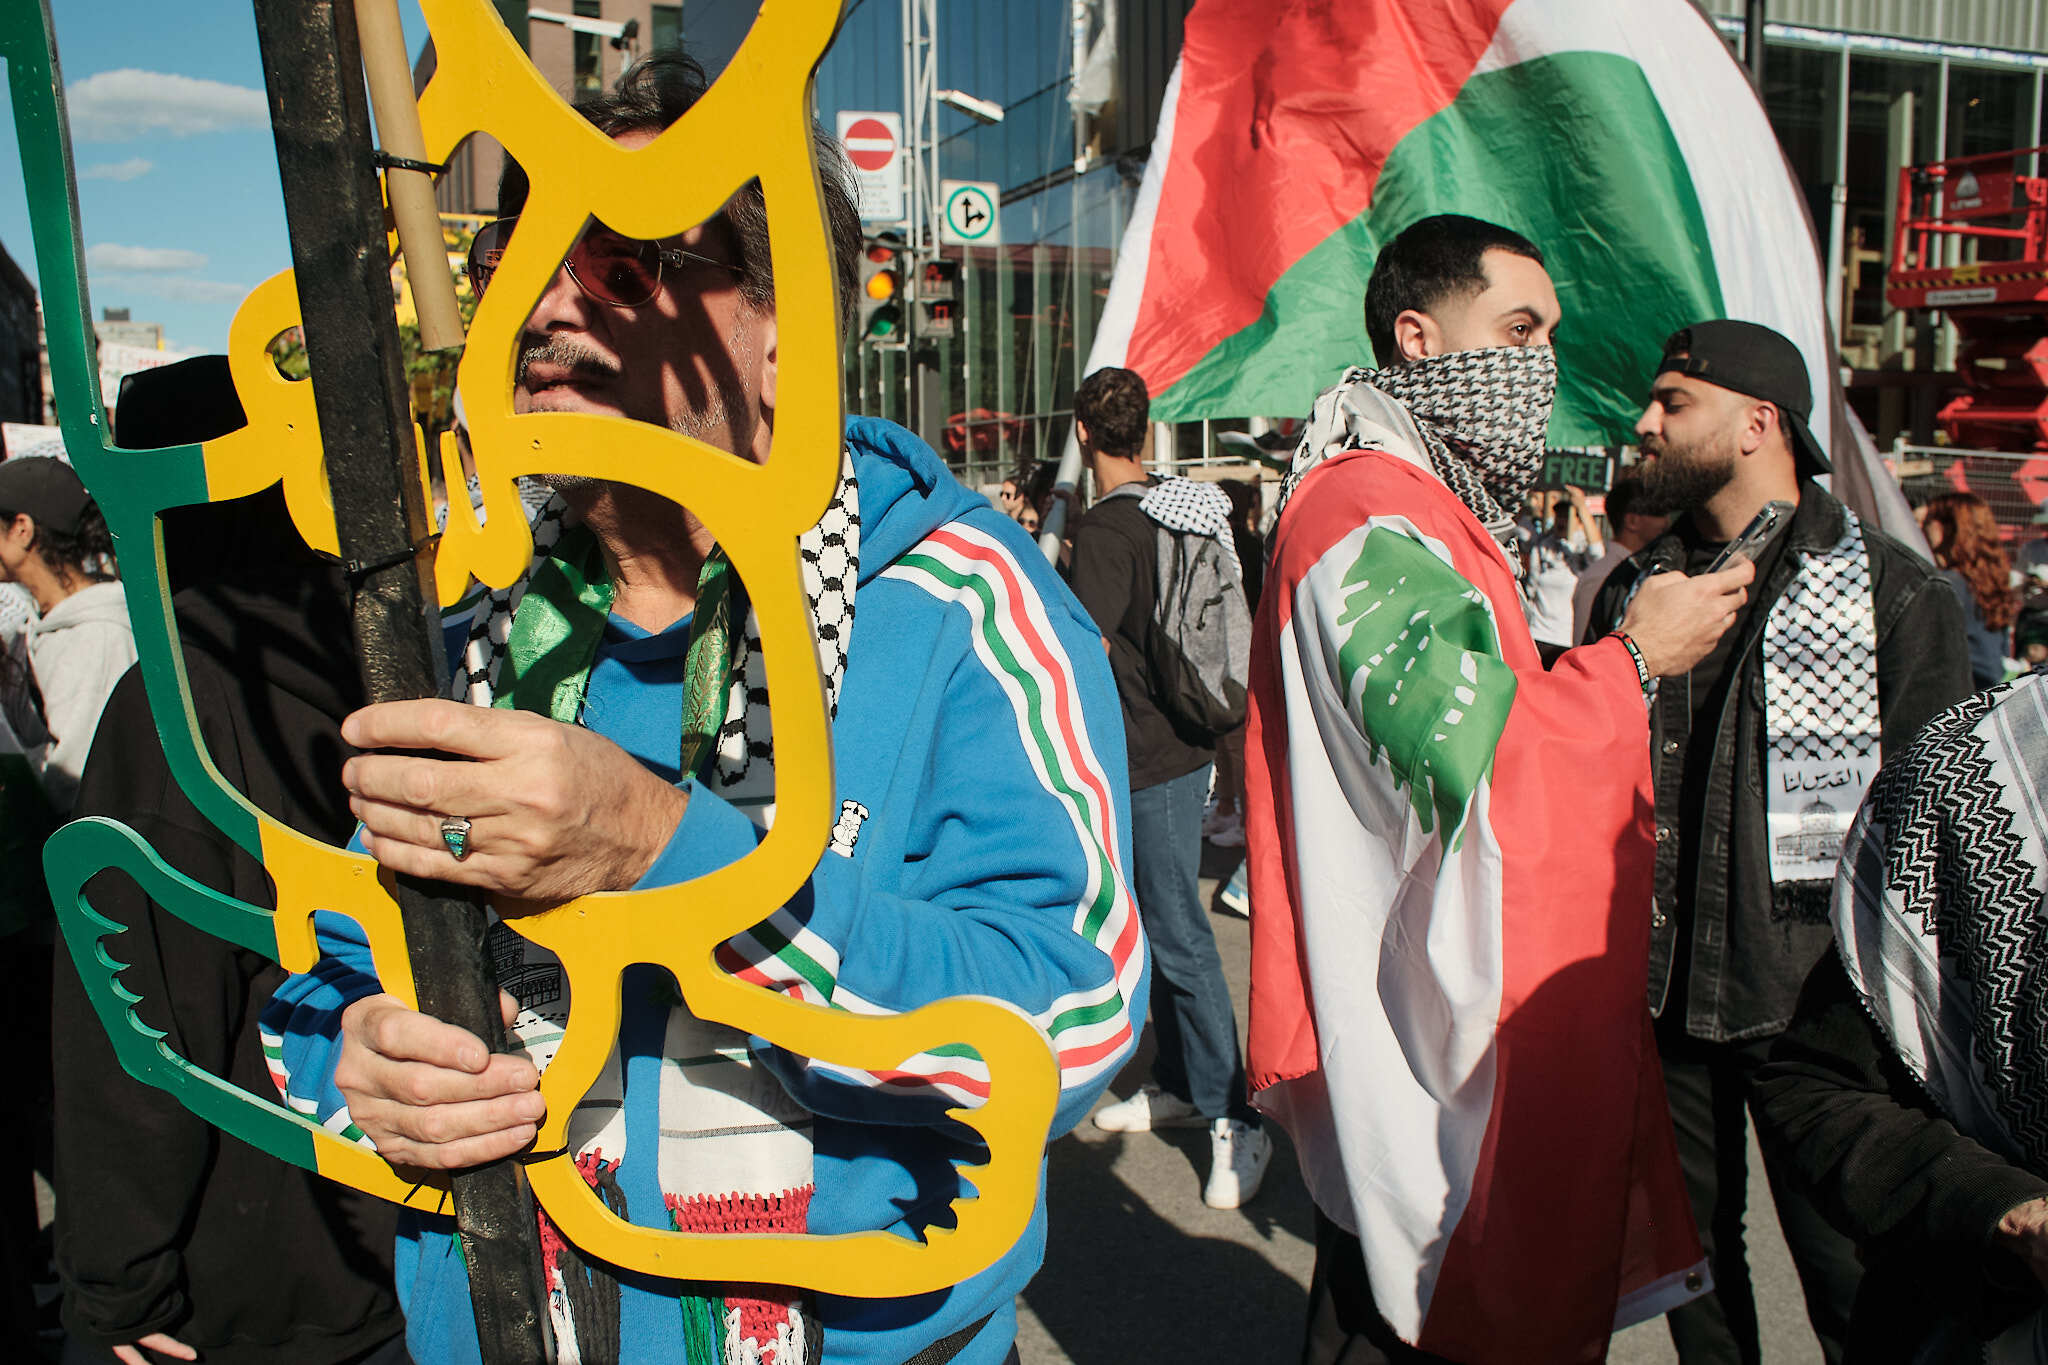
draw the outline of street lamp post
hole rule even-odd
[[[1086,359],[1077,327],[1082,313],[1082,290],[1088,286],[1081,272],[1081,180],[1089,164],[1088,132],[1077,107],[1072,120],[1074,157],[1071,180],[1069,281],[1073,298],[1069,324],[1074,328],[1075,388],[1085,379]],[[1090,11],[1089,0],[1072,0],[1070,14],[1071,49],[1069,83],[1071,91],[1087,60]],[[1039,546],[1050,562],[1057,564],[1066,526],[1069,497],[1056,497],[1042,520]],[[1055,478],[1055,491],[1065,491],[1077,499],[1083,459],[1071,421]],[[1155,437],[1155,450],[1166,443]]]
[[[998,124],[1005,118],[1004,106],[964,91],[938,88],[936,0],[901,0],[904,47],[904,139],[907,156],[905,237],[910,268],[903,272],[903,297],[906,423],[936,449],[940,439],[947,388],[944,377],[937,372],[936,355],[921,342],[923,265],[938,258],[941,216],[937,127],[938,107],[942,103],[984,124]]]
[[[907,217],[905,234],[910,266],[904,273],[904,303],[906,424],[936,448],[937,431],[927,410],[931,388],[916,326],[919,266],[935,250],[936,110],[936,0],[902,0],[902,23],[904,39],[904,127],[908,162],[906,179]]]

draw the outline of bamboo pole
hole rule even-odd
[[[384,169],[385,190],[412,292],[423,350],[439,350],[463,346],[465,334],[441,229],[430,173],[396,165]],[[356,18],[368,88],[381,149],[390,157],[424,164],[427,160],[397,0],[356,0]]]

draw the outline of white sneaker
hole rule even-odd
[[[1242,918],[1250,919],[1247,876],[1246,867],[1241,862],[1233,875],[1221,889],[1217,897],[1218,906],[1230,913]]]
[[[1246,845],[1241,816],[1233,812],[1220,819],[1213,830],[1205,831],[1205,837],[1211,845],[1221,848],[1237,848]]]
[[[1205,1204],[1215,1209],[1235,1209],[1250,1201],[1259,1190],[1272,1155],[1272,1141],[1263,1129],[1234,1119],[1222,1118],[1211,1124],[1212,1166],[1203,1195]]]
[[[1211,838],[1238,818],[1234,811],[1225,811],[1219,803],[1211,801],[1205,809],[1201,825],[1201,831],[1204,838]]]
[[[1093,1122],[1097,1128],[1112,1132],[1142,1132],[1165,1127],[1200,1127],[1207,1122],[1189,1102],[1162,1091],[1156,1084],[1146,1083],[1128,1099],[1105,1106],[1094,1113]]]

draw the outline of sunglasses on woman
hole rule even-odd
[[[628,238],[594,222],[578,238],[563,263],[571,278],[590,299],[617,307],[638,307],[649,302],[660,288],[664,268],[681,269],[691,263],[731,272],[736,276],[744,274],[742,267],[654,241]],[[465,272],[473,292],[480,301],[508,245],[517,216],[491,220],[478,230],[468,250]]]

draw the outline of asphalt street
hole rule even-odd
[[[1242,1210],[1212,1211],[1200,1199],[1208,1164],[1208,1133],[1198,1128],[1138,1134],[1106,1134],[1086,1122],[1052,1147],[1049,1174],[1050,1245],[1045,1266],[1019,1300],[1019,1354],[1024,1365],[1140,1365],[1172,1361],[1285,1362],[1297,1358],[1313,1257],[1311,1207],[1286,1136],[1274,1127],[1276,1152],[1261,1193]],[[1752,1204],[1749,1245],[1767,1363],[1817,1361],[1819,1349],[1806,1327],[1796,1279],[1777,1227],[1752,1139],[1750,1188],[1763,1205]],[[1677,1361],[1662,1319],[1633,1327],[1614,1338],[1610,1359],[1620,1365],[1662,1365]],[[1211,917],[1242,1026],[1248,965],[1248,923],[1218,910]],[[1213,907],[1218,878],[1228,877],[1240,854],[1205,847],[1202,894]],[[1149,1029],[1146,1044],[1102,1103],[1131,1094],[1149,1073]]]
[[[1207,1131],[1189,1128],[1139,1134],[1106,1134],[1087,1122],[1052,1147],[1049,1174],[1050,1245],[1045,1265],[1019,1300],[1019,1354],[1024,1365],[1154,1365],[1158,1362],[1289,1362],[1298,1356],[1313,1256],[1311,1207],[1285,1134],[1270,1124],[1277,1148],[1262,1190],[1244,1209],[1211,1211],[1200,1198],[1209,1163]],[[1767,1199],[1752,1214],[1749,1242],[1766,1362],[1811,1362],[1820,1354],[1806,1327],[1796,1279]],[[1248,970],[1248,922],[1219,910],[1210,916],[1242,1026]],[[1614,1338],[1610,1359],[1618,1365],[1676,1365],[1662,1320],[1635,1326]],[[1228,878],[1240,854],[1206,847],[1201,894],[1213,906],[1219,878]],[[1149,1073],[1150,1029],[1144,1045],[1102,1103],[1131,1094]],[[1750,1189],[1767,1189],[1752,1140]],[[49,1188],[38,1178],[44,1224],[55,1214]]]

